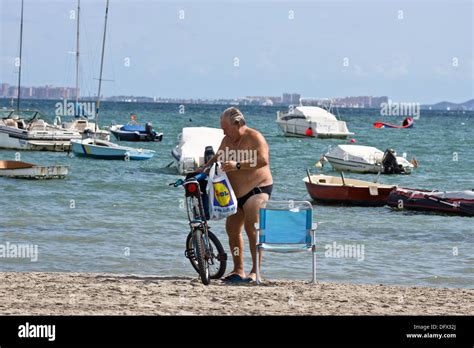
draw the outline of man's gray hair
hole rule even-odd
[[[232,107],[225,109],[221,116],[221,118],[226,117],[230,120],[231,124],[238,124],[242,126],[246,124],[245,118],[241,111],[237,108],[235,107]]]

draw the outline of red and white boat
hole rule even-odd
[[[329,176],[320,174],[305,177],[303,180],[312,199],[320,202],[331,203],[339,203],[351,205],[374,206],[382,206],[387,204],[387,200],[390,193],[396,186],[346,178],[342,174],[341,177]]]
[[[474,216],[474,190],[456,191],[449,191],[443,192],[423,190],[407,189],[397,188],[390,193],[387,203],[391,206],[401,209],[428,211],[447,213],[470,216]]]

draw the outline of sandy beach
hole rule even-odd
[[[260,286],[252,285],[227,285],[220,281],[213,281],[210,286],[204,286],[197,278],[175,277],[163,277],[85,273],[65,273],[1,272],[0,277],[0,315],[465,315],[474,315],[474,289],[462,289],[415,287],[405,287],[378,285],[361,285],[326,283],[308,284],[302,281],[271,280]]]

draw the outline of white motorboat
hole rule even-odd
[[[68,166],[59,165],[49,166],[38,166],[34,164],[24,162],[16,161],[6,161],[0,160],[0,177],[5,177],[21,179],[58,179],[66,177],[68,173]]]
[[[404,157],[397,156],[394,150],[389,149],[384,152],[374,147],[358,145],[337,145],[324,155],[322,160],[330,163],[335,170],[340,171],[348,171],[362,173],[402,174],[410,174],[416,166]]]
[[[65,122],[61,122],[61,118],[57,115],[55,119],[54,125],[65,131],[78,132],[82,135],[85,133],[92,135],[95,139],[99,139],[107,141],[111,140],[110,139],[110,132],[101,129],[97,126],[95,122],[90,121],[87,117],[75,117],[73,120]]]
[[[278,111],[276,121],[280,129],[288,136],[303,136],[321,138],[339,138],[344,139],[355,133],[349,132],[349,131],[345,122],[337,119],[335,115],[330,112],[330,108],[326,109],[316,106],[306,106],[300,105],[285,113]]]
[[[224,136],[222,129],[206,127],[184,127],[182,132],[178,137],[178,144],[175,149],[172,150],[172,155],[174,159],[174,164],[180,174],[186,174],[195,171],[197,167],[204,165],[205,163],[219,148]]]
[[[1,110],[7,116],[0,119],[0,148],[6,149],[23,150],[52,151],[67,151],[70,147],[70,141],[73,139],[81,139],[82,137],[78,131],[72,130],[65,130],[51,125],[41,118],[41,112],[32,110]]]

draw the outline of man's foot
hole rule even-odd
[[[253,282],[257,282],[256,281],[257,278],[256,273],[252,272],[248,274],[247,279],[248,279]]]
[[[223,281],[226,283],[249,283],[253,281],[251,278],[248,278],[240,276],[239,274],[233,273],[223,278]]]
[[[245,279],[245,274],[244,272],[240,272],[232,271],[224,277],[221,279],[224,280],[235,279],[236,277],[237,276],[243,279],[244,277]]]

